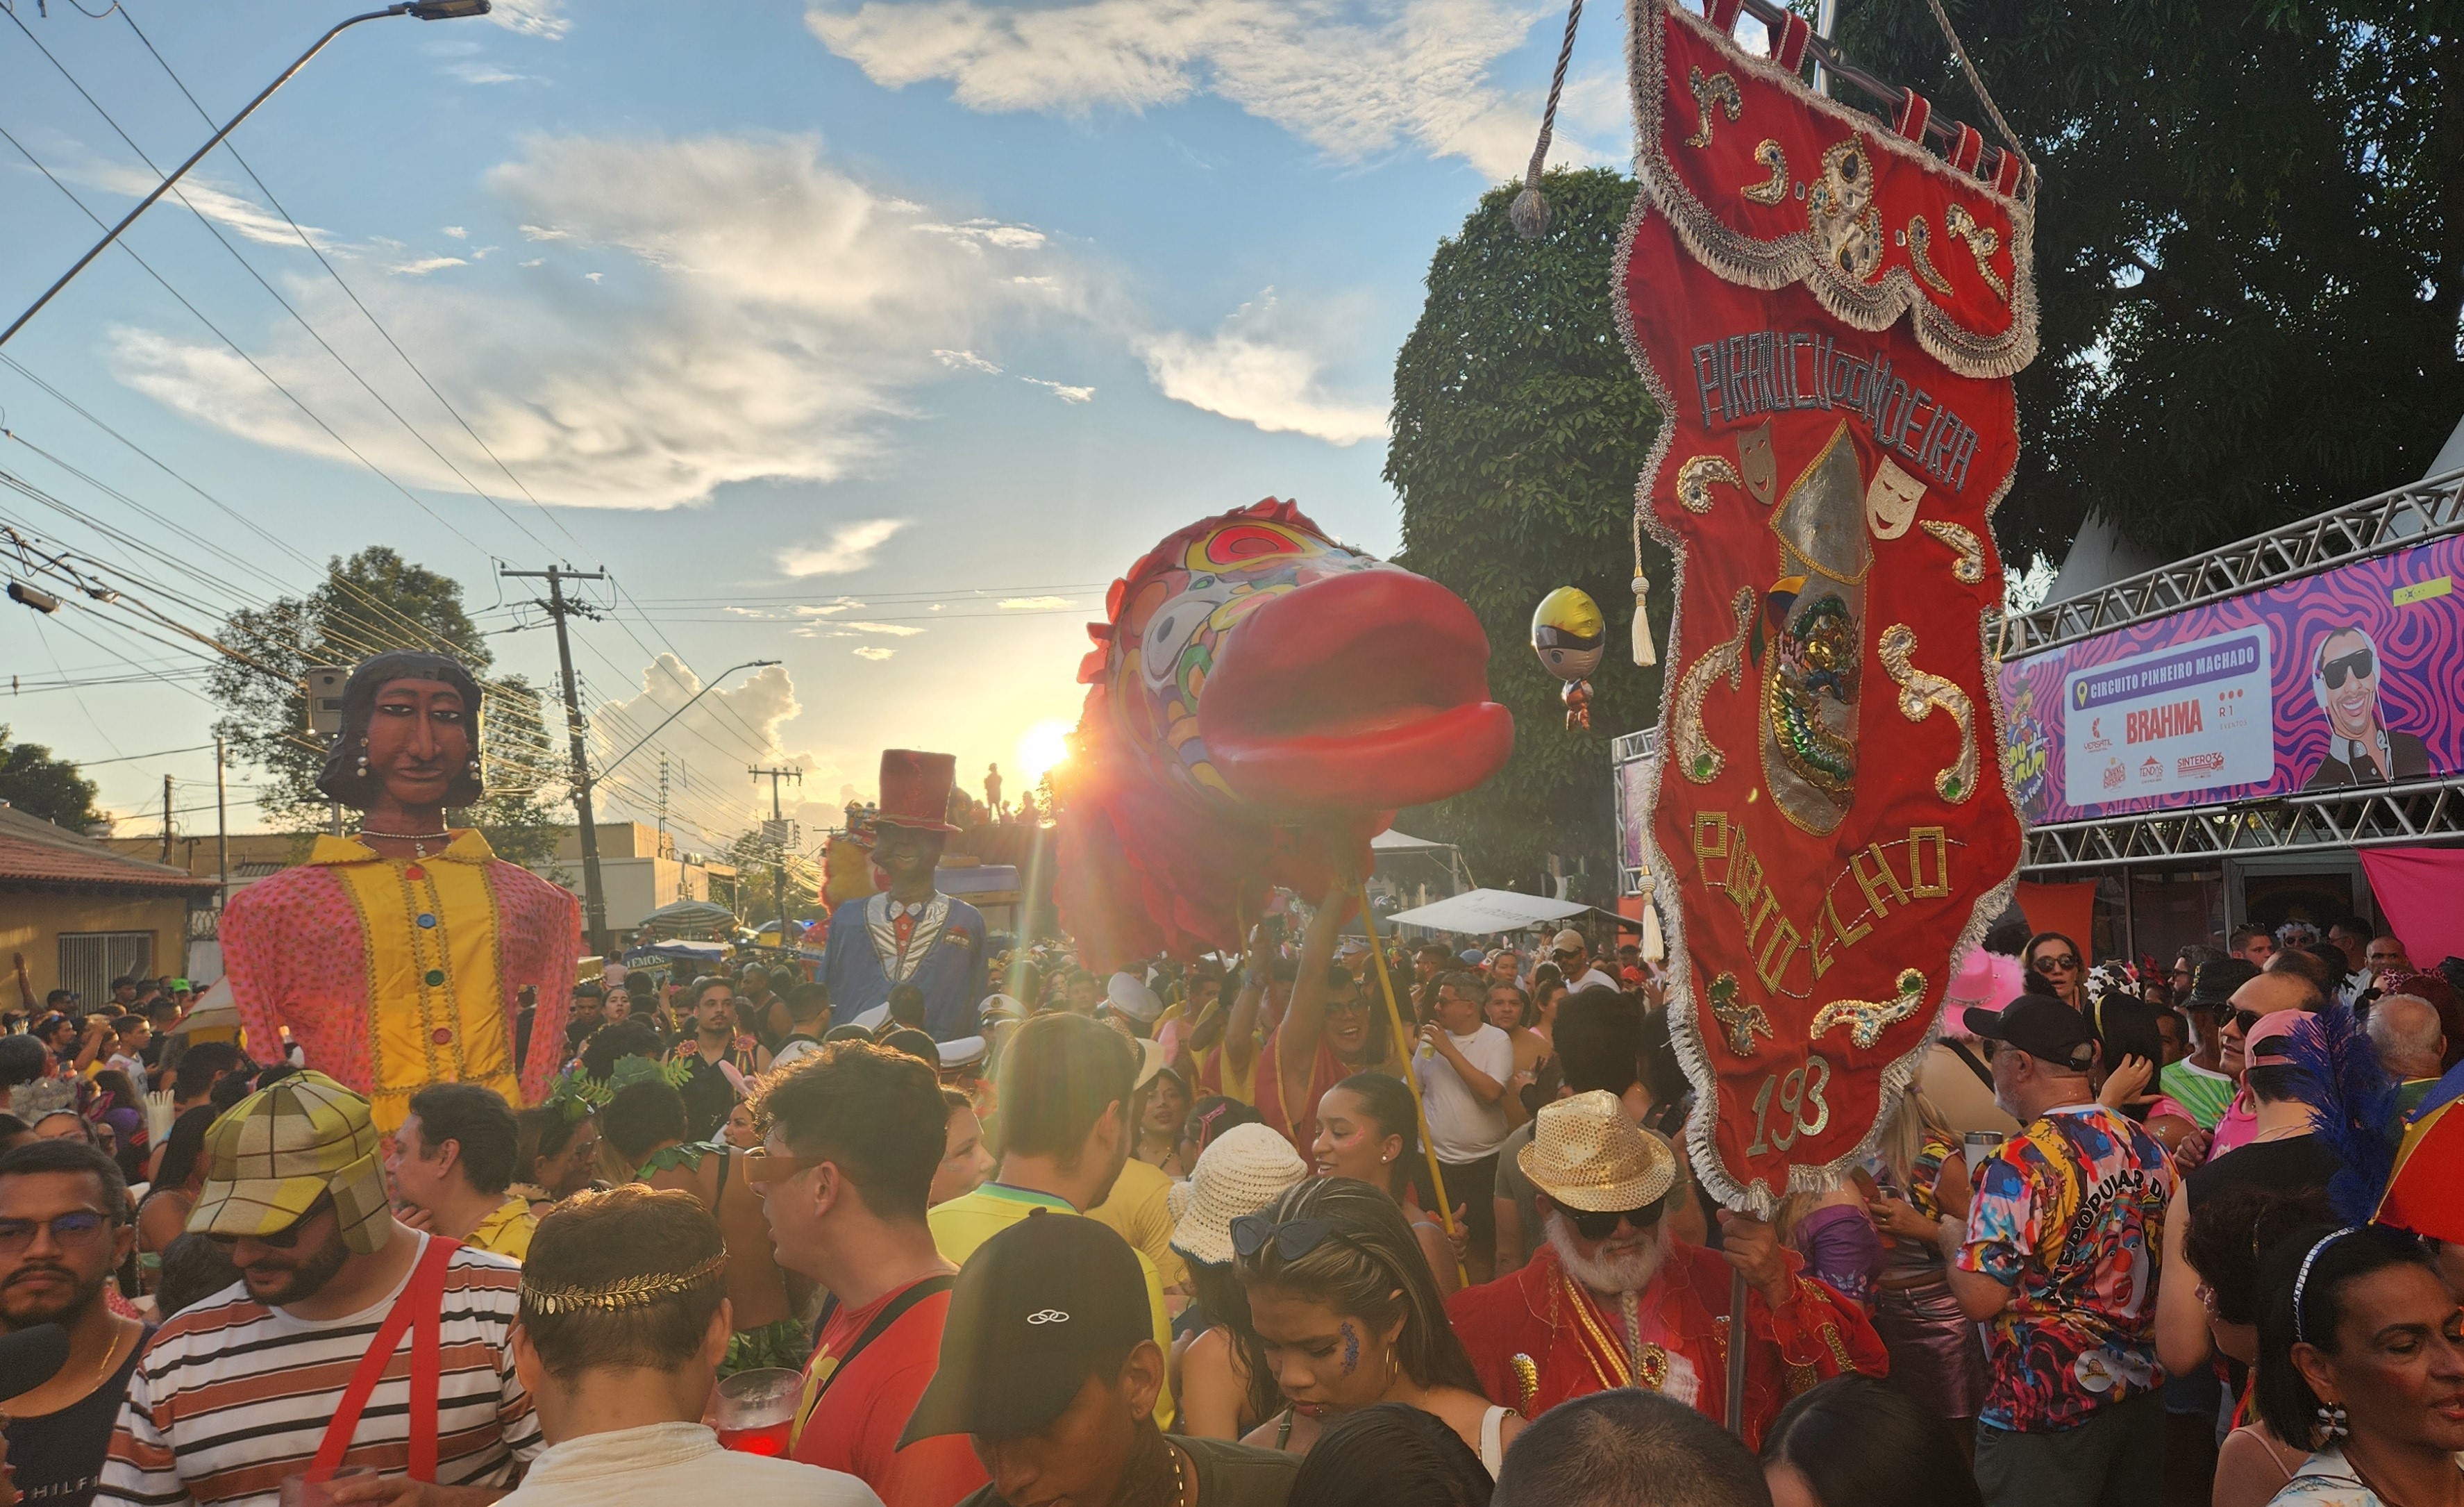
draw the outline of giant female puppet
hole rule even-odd
[[[578,905],[572,893],[495,856],[479,831],[446,828],[444,808],[473,805],[480,796],[480,690],[461,665],[438,654],[407,652],[383,654],[359,664],[343,688],[343,728],[318,781],[320,790],[365,814],[355,838],[319,835],[306,862],[255,882],[232,897],[220,924],[225,960],[242,1023],[261,1053],[286,1026],[313,1067],[371,1098],[376,1125],[389,1134],[405,1119],[409,1097],[433,1082],[474,1082],[494,1088],[516,1105],[543,1098],[561,1052],[568,999],[581,948]],[[516,1061],[517,1019],[522,989],[537,991],[527,1061]]]

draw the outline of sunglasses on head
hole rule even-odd
[[[2080,963],[2079,957],[2073,953],[2063,953],[2057,955],[2043,955],[2035,960],[2034,965],[2038,972],[2047,974],[2058,970],[2076,970]]]
[[[1235,1218],[1229,1230],[1236,1254],[1243,1259],[1255,1256],[1271,1242],[1284,1261],[1302,1259],[1337,1233],[1333,1221],[1323,1219],[1299,1219],[1279,1224],[1264,1215],[1254,1214]]]
[[[1577,1210],[1560,1206],[1575,1231],[1586,1241],[1600,1241],[1614,1235],[1621,1222],[1632,1225],[1638,1231],[1647,1230],[1657,1226],[1662,1216],[1664,1201],[1657,1201],[1641,1208],[1629,1210],[1601,1212]]]
[[[297,1248],[307,1227],[323,1212],[334,1207],[334,1199],[329,1192],[320,1195],[299,1217],[287,1227],[272,1232],[252,1236],[230,1235],[219,1232],[209,1232],[209,1238],[227,1252],[232,1249],[244,1238],[275,1250],[291,1250]]]
[[[2374,660],[2370,649],[2363,648],[2336,659],[2325,661],[2320,667],[2320,676],[2326,687],[2331,690],[2341,688],[2348,676],[2369,677],[2374,672]]]

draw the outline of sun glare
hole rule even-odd
[[[1037,723],[1020,739],[1016,755],[1022,774],[1029,784],[1038,780],[1068,756],[1067,737],[1073,729],[1073,723],[1053,720]]]

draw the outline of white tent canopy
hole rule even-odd
[[[1370,841],[1374,852],[1381,853],[1411,852],[1440,852],[1456,848],[1454,844],[1419,838],[1392,830],[1376,833]]]
[[[1475,889],[1386,918],[1391,923],[1471,935],[1490,935],[1531,928],[1583,915],[1594,907],[1577,902],[1555,900],[1495,889]]]

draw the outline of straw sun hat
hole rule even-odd
[[[1187,1183],[1174,1185],[1167,1197],[1176,1223],[1170,1246],[1191,1259],[1208,1265],[1228,1265],[1235,1256],[1230,1235],[1231,1221],[1271,1205],[1284,1190],[1308,1178],[1309,1169],[1285,1137],[1262,1123],[1239,1125],[1222,1133],[1202,1152]]]
[[[1674,1184],[1677,1164],[1673,1149],[1664,1138],[1638,1126],[1628,1118],[1617,1097],[1597,1089],[1543,1106],[1536,1114],[1532,1140],[1518,1155],[1518,1165],[1532,1184],[1558,1205],[1581,1212],[1620,1212],[1641,1208],[1665,1197]]]

